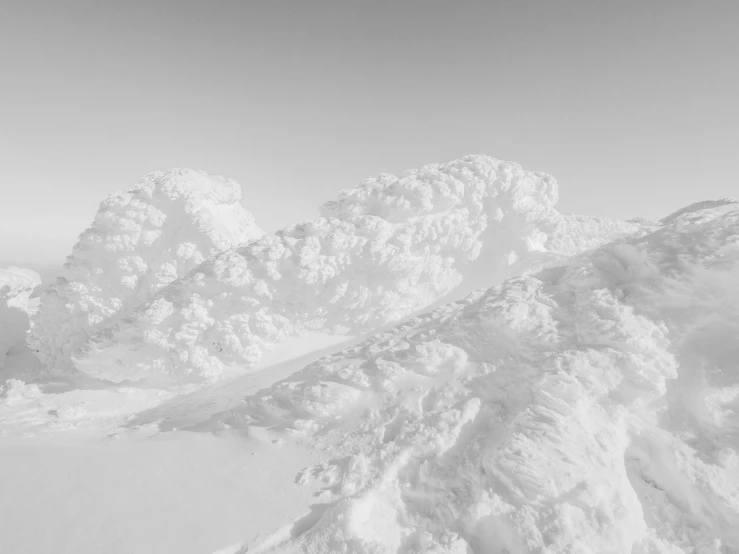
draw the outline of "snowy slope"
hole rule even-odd
[[[299,519],[310,503],[311,489],[294,483],[294,474],[317,457],[296,447],[266,450],[263,445],[240,441],[228,441],[204,434],[171,433],[154,437],[114,437],[96,443],[84,442],[23,440],[0,442],[0,533],[0,553],[16,554],[213,554],[232,544],[262,536],[262,531],[288,519]]]
[[[198,429],[287,438],[324,454],[324,460],[300,472],[299,482],[319,489],[309,525],[286,527],[247,551],[377,553],[383,552],[526,553],[676,553],[731,554],[739,551],[739,286],[739,205],[720,208],[686,210],[649,235],[608,245],[562,266],[512,280],[416,318],[348,350],[323,358],[288,378],[245,399],[245,405],[219,415]]]
[[[69,368],[69,356],[86,340],[88,335],[115,322],[168,283],[182,276],[208,258],[235,245],[244,244],[264,233],[255,225],[253,216],[241,206],[242,190],[234,180],[186,169],[175,169],[167,172],[156,172],[146,176],[132,189],[114,194],[102,202],[91,226],[81,234],[57,282],[42,294],[40,310],[34,318],[29,344],[50,370],[60,371]]]
[[[308,329],[336,333],[360,334],[395,322],[444,297],[463,280],[463,266],[476,259],[486,245],[486,283],[499,282],[505,276],[532,269],[642,229],[641,224],[561,214],[554,207],[558,199],[557,182],[549,175],[525,171],[519,165],[484,156],[471,156],[406,172],[401,178],[386,174],[340,194],[338,200],[324,204],[321,218],[292,227],[221,254],[160,291],[147,305],[92,338],[75,356],[75,366],[86,374],[116,382],[145,379],[152,383],[213,382],[235,366],[243,371],[257,366],[262,355],[287,339]]]
[[[0,370],[5,364],[6,353],[24,343],[26,331],[29,327],[29,314],[31,310],[29,306],[29,299],[32,292],[41,282],[40,276],[33,270],[11,266],[6,268],[0,268]]]

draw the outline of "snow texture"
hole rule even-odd
[[[717,200],[710,200],[697,202],[685,207],[662,219],[660,223],[664,225],[671,223],[685,215],[707,209],[712,208],[734,210],[736,202],[739,202],[736,198],[729,197]]]
[[[526,171],[516,164],[484,156],[468,156],[463,159],[405,172],[402,177],[384,174],[340,193],[338,200],[323,204],[321,217],[224,252],[158,292],[145,306],[98,334],[75,354],[75,365],[81,372],[111,381],[146,380],[150,383],[207,382],[219,379],[228,368],[254,369],[263,354],[290,337],[308,330],[360,334],[394,323],[443,297],[463,281],[463,266],[478,258],[484,246],[490,261],[488,283],[559,260],[644,228],[640,223],[567,215],[557,212],[558,190],[555,180],[545,173]]]
[[[3,468],[0,536],[13,552],[175,552],[182,554],[302,553],[389,554],[738,554],[739,545],[739,204],[730,199],[695,203],[657,222],[619,222],[558,214],[552,179],[491,158],[469,157],[461,161],[427,167],[400,179],[385,177],[344,193],[324,208],[324,217],[217,255],[96,336],[79,361],[90,373],[120,380],[159,376],[180,383],[165,390],[142,383],[10,379],[0,386],[0,458]],[[463,264],[485,256],[493,281],[512,271],[518,275],[409,319],[325,356],[254,368],[263,348],[305,328],[363,332],[398,319],[442,296],[458,280],[471,278]],[[29,272],[13,269],[0,274],[4,297],[28,311],[27,294],[39,280]],[[241,363],[257,372],[205,388],[200,381]],[[255,357],[236,355],[215,339],[260,346]],[[187,360],[199,346],[212,358],[204,369]],[[309,344],[328,338],[312,330],[302,337]],[[185,358],[167,359],[172,349],[184,351]],[[250,326],[236,326],[245,314]]]
[[[91,226],[81,234],[56,283],[43,293],[38,314],[33,318],[29,344],[49,370],[61,372],[70,368],[70,355],[93,333],[114,323],[167,284],[183,276],[207,259],[235,245],[244,244],[264,233],[255,225],[254,217],[241,206],[242,188],[233,180],[188,169],[174,169],[147,175],[133,189],[111,195],[102,202]]]
[[[26,333],[29,327],[29,298],[35,288],[41,284],[40,276],[33,270],[11,266],[6,268],[0,268],[0,370],[4,367],[7,353],[15,348],[24,344]]]
[[[739,205],[726,203],[720,208],[690,207],[649,234],[615,242],[556,267],[515,278],[405,322],[354,347],[319,360],[269,388],[245,398],[243,406],[222,414],[209,423],[212,430],[243,430],[250,435],[263,428],[324,453],[324,460],[302,471],[299,482],[319,488],[310,516],[293,524],[291,533],[279,533],[254,551],[287,552],[515,554],[733,554],[739,552],[739,292]]]

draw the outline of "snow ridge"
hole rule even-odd
[[[130,190],[113,194],[102,202],[91,226],[81,234],[65,264],[62,276],[42,294],[40,310],[33,319],[29,345],[51,371],[63,371],[70,368],[70,355],[93,333],[113,323],[149,298],[152,294],[217,253],[238,244],[244,244],[264,233],[255,224],[253,216],[241,207],[242,192],[239,184],[230,179],[186,168],[148,174]]]
[[[325,461],[303,471],[299,482],[319,487],[314,523],[289,537],[276,551],[317,554],[324,552],[546,553],[725,554],[739,551],[739,369],[739,206],[694,210],[688,223],[677,220],[649,234],[609,244],[566,265],[517,278],[412,319],[347,350],[323,358],[277,384],[245,399],[245,405],[214,418],[208,428],[219,431],[268,429],[278,437],[282,433],[325,454]]]
[[[362,333],[397,321],[442,298],[463,280],[459,267],[476,259],[485,243],[492,244],[492,260],[514,272],[533,268],[557,257],[568,256],[641,229],[640,224],[560,214],[554,207],[558,199],[557,183],[551,176],[486,156],[468,156],[463,159],[405,172],[401,177],[386,174],[340,193],[338,200],[324,204],[321,218],[294,226],[216,256],[185,277],[162,289],[152,300],[114,326],[97,334],[75,354],[75,367],[89,375],[114,381],[146,379],[150,382],[207,382],[219,379],[228,368],[254,369],[263,353],[307,329],[320,329],[332,333]]]

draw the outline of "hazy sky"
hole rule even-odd
[[[107,193],[132,186],[148,171],[189,166],[236,178],[245,190],[245,205],[267,231],[315,216],[318,204],[367,177],[479,152],[520,163],[527,169],[547,171],[559,179],[562,210],[598,215],[659,218],[692,201],[739,194],[737,171],[739,141],[739,1],[621,0],[539,1],[377,0],[105,1],[1,1],[0,14],[0,262],[61,263]]]

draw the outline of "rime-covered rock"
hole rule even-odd
[[[478,257],[485,245],[492,283],[512,272],[530,269],[640,230],[639,224],[606,219],[563,215],[554,208],[559,196],[555,179],[545,173],[525,171],[520,165],[484,156],[468,156],[463,159],[405,172],[402,176],[384,175],[342,192],[337,200],[324,204],[321,218],[294,226],[216,256],[185,277],[160,290],[144,307],[98,334],[75,355],[76,368],[88,374],[115,381],[148,379],[169,382],[217,380],[227,367],[238,365],[244,370],[255,367],[263,353],[305,329],[320,329],[334,333],[361,333],[395,322],[442,298],[463,280],[462,267]]]
[[[241,206],[242,190],[234,180],[188,169],[151,173],[132,189],[112,195],[102,202],[91,226],[81,234],[56,283],[43,292],[39,312],[34,316],[29,345],[50,370],[62,371],[70,367],[70,355],[94,333],[114,323],[140,305],[167,284],[181,277],[210,257],[233,246],[244,244],[263,234],[250,214]]]
[[[35,272],[29,269],[10,266],[6,268],[0,268],[0,368],[4,367],[6,354],[15,347],[23,344],[29,325],[29,298],[34,289],[41,284],[40,276]]]

